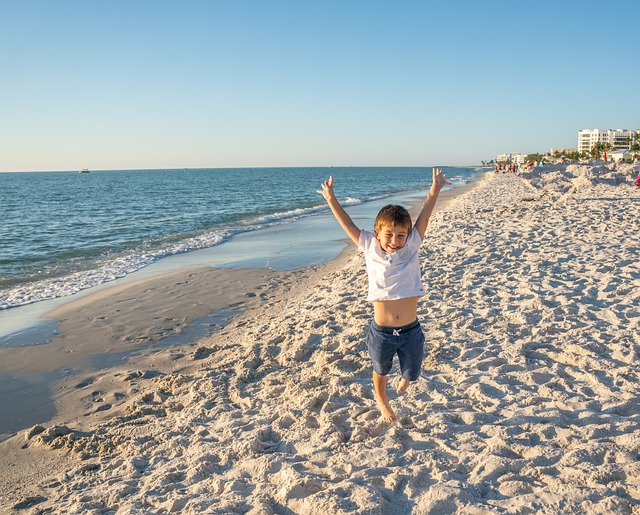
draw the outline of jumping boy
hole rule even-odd
[[[402,394],[414,380],[418,379],[424,354],[424,337],[421,326],[417,319],[417,300],[425,294],[420,277],[419,249],[441,188],[449,183],[442,171],[434,168],[432,185],[413,227],[410,215],[405,208],[395,205],[387,205],[381,209],[375,220],[373,233],[359,229],[337,200],[333,190],[333,176],[323,183],[321,191],[331,210],[345,232],[364,254],[369,282],[369,292],[367,300],[373,302],[375,315],[366,338],[368,351],[373,363],[373,381],[376,400],[384,421],[391,422],[396,420],[396,416],[389,402],[386,390],[387,375],[391,369],[394,356],[398,355],[402,376],[396,393]]]

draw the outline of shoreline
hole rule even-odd
[[[631,513],[639,509],[640,396],[638,292],[637,250],[640,246],[640,223],[636,216],[640,195],[615,172],[581,167],[541,170],[539,175],[487,175],[463,194],[436,206],[420,256],[428,295],[418,305],[427,339],[427,354],[421,378],[402,396],[389,392],[399,423],[382,424],[372,394],[370,365],[362,341],[373,311],[365,300],[365,270],[352,245],[340,256],[344,260],[273,279],[271,297],[230,319],[228,324],[195,344],[178,361],[190,366],[165,373],[154,367],[135,366],[111,379],[128,401],[112,410],[95,411],[104,402],[106,377],[80,388],[92,412],[86,417],[58,419],[0,442],[0,469],[13,471],[12,480],[0,480],[0,498],[7,506],[74,511],[86,510],[155,512],[344,513],[348,511],[398,513],[474,510],[520,512],[536,509],[551,513]],[[397,380],[397,364],[391,372],[391,382]]]
[[[326,265],[289,272],[278,272],[266,269],[190,269],[118,285],[66,303],[47,314],[47,319],[54,320],[58,328],[50,343],[32,346],[0,347],[0,378],[10,378],[1,384],[5,388],[13,383],[14,387],[0,397],[0,409],[4,414],[5,431],[0,440],[9,436],[11,432],[42,423],[72,423],[80,411],[89,410],[91,422],[108,418],[130,400],[130,395],[115,391],[108,383],[117,383],[116,377],[131,374],[153,375],[184,371],[199,366],[198,341],[224,328],[232,318],[270,304],[287,287],[294,287]],[[15,421],[15,429],[7,434],[8,416],[18,411],[25,419]],[[86,390],[89,385],[100,390],[99,400],[91,398],[86,403]],[[31,402],[24,398],[16,405],[15,398],[21,387],[30,393]],[[44,416],[37,406],[44,408],[51,418]],[[340,255],[334,262],[339,263],[346,258]],[[42,402],[42,395],[50,402]],[[49,406],[55,405],[55,413]]]

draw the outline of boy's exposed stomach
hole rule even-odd
[[[400,327],[414,322],[417,318],[417,304],[419,297],[410,297],[401,299],[384,301],[374,301],[374,319],[377,324],[381,326],[394,327]]]

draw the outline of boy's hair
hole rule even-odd
[[[406,226],[410,232],[411,231],[412,225],[411,217],[408,211],[403,207],[399,205],[390,205],[385,206],[381,209],[376,217],[374,225],[374,232],[377,234],[383,225],[395,226],[397,225]]]

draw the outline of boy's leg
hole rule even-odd
[[[373,380],[376,400],[381,412],[382,417],[385,422],[393,422],[397,418],[389,403],[388,397],[386,391],[386,387],[387,377],[383,375],[379,375],[374,369],[373,374]]]
[[[387,375],[391,369],[394,355],[396,351],[395,344],[389,336],[382,331],[380,326],[372,322],[366,340],[368,351],[371,358],[373,367],[373,379],[376,401],[381,412],[382,417],[384,421],[389,422],[396,420],[396,416],[391,407],[387,396],[386,389]]]
[[[412,381],[418,379],[424,357],[424,336],[421,326],[418,325],[406,333],[402,337],[403,341],[398,350],[398,355],[402,374],[402,378],[397,389],[397,393],[400,394],[407,390]]]

